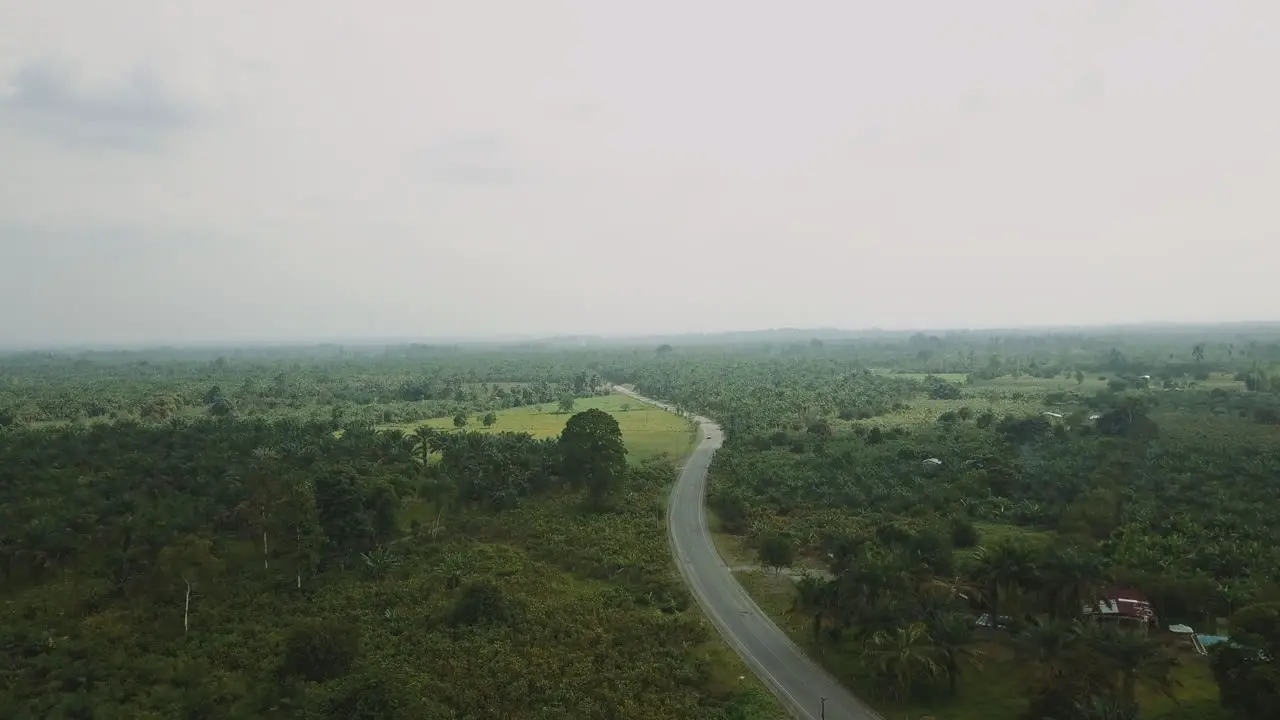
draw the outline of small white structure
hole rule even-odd
[[[937,458],[929,458],[922,461],[923,465],[936,467],[941,465],[942,461]]]
[[[1179,636],[1178,641],[1180,645],[1191,648],[1199,655],[1206,655],[1209,653],[1200,638],[1190,626],[1178,624],[1168,626],[1169,631]]]
[[[1124,589],[1105,589],[1098,601],[1083,606],[1083,614],[1090,619],[1129,622],[1143,626],[1155,625],[1157,621],[1153,608],[1148,599],[1135,589],[1126,588]]]
[[[989,613],[982,613],[975,621],[975,626],[989,628],[993,627],[991,616]],[[1006,628],[1013,622],[1012,616],[1000,615],[998,624],[1000,629]]]

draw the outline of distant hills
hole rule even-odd
[[[1261,333],[1266,334],[1280,332],[1280,322],[1236,322],[1232,323],[1154,323],[1084,326],[1048,326],[1001,328],[947,329],[889,329],[787,328],[699,333],[621,335],[617,336],[577,335],[556,336],[525,340],[519,344],[558,347],[655,345],[782,344],[804,343],[816,339],[824,341],[883,340],[905,340],[916,335],[944,337],[962,335],[994,336],[1075,335],[1103,336],[1126,335],[1206,335]],[[478,341],[460,343],[473,344]]]
[[[782,328],[692,333],[664,333],[605,335],[593,334],[542,336],[530,335],[508,335],[485,337],[383,337],[286,341],[206,342],[21,346],[0,344],[0,352],[47,352],[66,353],[153,350],[194,350],[314,348],[337,352],[341,349],[364,353],[375,348],[420,345],[436,347],[477,348],[517,347],[555,349],[595,347],[686,345],[783,344],[806,343],[816,339],[826,342],[865,340],[894,341],[905,340],[917,335],[947,337],[971,335],[984,336],[1086,335],[1096,337],[1128,335],[1201,336],[1203,340],[1226,335],[1237,336],[1255,334],[1271,335],[1280,332],[1280,321],[1243,321],[1227,323],[1186,323],[1160,322],[1108,325],[1046,326],[958,329],[896,329]]]

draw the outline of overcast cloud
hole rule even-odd
[[[928,328],[1171,320],[1275,319],[1280,312],[1280,97],[1274,89],[1280,5],[1259,0],[877,2],[728,0],[623,2],[585,0],[411,2],[92,0],[0,1],[0,344],[260,340],[528,333],[624,333],[801,326]]]

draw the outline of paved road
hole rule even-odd
[[[723,442],[723,435],[718,425],[706,418],[695,416],[704,438],[688,459],[670,497],[668,512],[668,526],[673,553],[686,583],[707,615],[722,635],[755,673],[782,701],[797,719],[810,720],[884,720],[861,702],[807,656],[754,602],[733,575],[715,547],[707,524],[704,503],[707,470],[713,455]],[[643,397],[620,387],[614,387],[617,391],[668,410],[674,410],[669,405]],[[825,717],[822,700],[825,696]]]

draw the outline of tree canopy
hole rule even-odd
[[[573,415],[567,422],[559,440],[564,475],[573,487],[586,487],[590,503],[598,507],[602,507],[617,488],[626,468],[626,450],[617,420],[607,413],[593,408]]]

